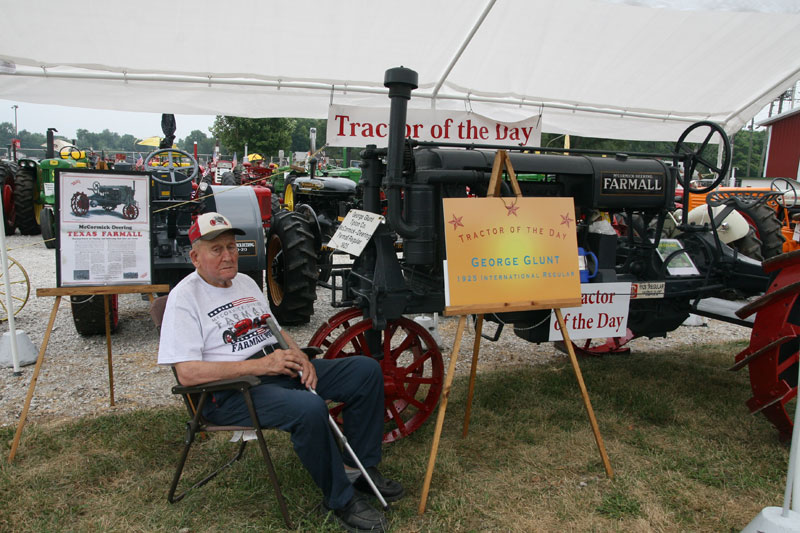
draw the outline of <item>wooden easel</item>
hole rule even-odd
[[[483,306],[460,306],[446,308],[444,315],[460,315],[450,359],[450,362],[442,391],[432,446],[418,510],[418,514],[423,514],[425,510],[449,397],[463,334],[468,314],[477,313],[477,318],[470,378],[466,410],[462,434],[462,438],[467,436],[475,384],[484,313],[489,311]],[[546,305],[538,305],[534,302],[517,305],[503,305],[501,312],[553,308],[581,391],[584,403],[607,476],[613,480],[614,473],[609,461],[577,359],[561,311],[560,307],[577,305],[578,302],[567,300],[563,302],[550,300]],[[521,198],[522,194],[506,150],[498,150],[494,162],[486,197],[499,197],[503,168],[508,173],[513,192],[517,198]]]
[[[13,461],[17,450],[41,367],[60,303],[63,296],[97,296],[102,295],[104,299],[105,323],[110,400],[110,405],[114,407],[114,391],[109,309],[109,296],[116,294],[147,294],[152,303],[154,293],[169,291],[169,284],[154,285],[98,286],[50,288],[37,289],[36,297],[55,296],[56,298],[50,316],[45,335],[37,359],[33,375],[28,390],[24,405],[10,451],[8,462]]]

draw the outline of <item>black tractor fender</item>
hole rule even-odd
[[[318,253],[321,249],[322,245],[322,233],[317,214],[311,206],[307,204],[296,204],[294,211],[302,214],[307,219],[312,222],[311,227],[314,234],[314,248]]]

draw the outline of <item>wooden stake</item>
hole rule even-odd
[[[560,309],[554,309],[564,341],[567,348],[574,371],[580,388],[584,403],[601,457],[606,472],[609,479],[614,479],[614,473],[609,461],[599,429],[583,379],[582,375],[565,323]]]
[[[462,315],[459,320],[452,353],[451,354],[449,367],[444,386],[441,395],[433,442],[425,478],[423,486],[421,499],[418,510],[418,514],[422,515],[425,511],[426,504],[427,500],[439,445],[448,399],[455,371],[456,362],[460,348],[460,345],[466,321],[466,315]]]
[[[24,405],[13,441],[8,460],[9,463],[13,461],[20,441],[22,431],[26,421],[27,415],[44,358],[44,355],[47,347],[61,299],[61,296],[57,296],[52,310],[50,316],[43,342],[38,355],[34,371],[28,390]]]
[[[480,313],[477,317],[475,329],[475,337],[473,345],[473,355],[471,369],[466,409],[462,433],[462,438],[466,438],[468,432],[471,414],[471,406],[473,401],[478,359],[479,353],[484,315]]]
[[[107,356],[109,380],[110,404],[112,407],[115,405],[114,398],[113,366],[112,361],[112,352],[110,332],[110,320],[109,295],[103,295],[104,302],[105,322],[105,329],[107,348]]]

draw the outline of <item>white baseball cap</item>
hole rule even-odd
[[[245,235],[245,231],[233,227],[228,218],[221,214],[216,212],[210,212],[199,215],[190,228],[188,234],[189,238],[192,243],[199,239],[206,240],[211,240],[223,233],[227,231],[231,231],[237,235]]]

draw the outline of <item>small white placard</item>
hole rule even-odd
[[[640,282],[631,284],[631,299],[648,299],[663,298],[665,293],[665,282]]]
[[[355,256],[359,256],[374,233],[377,227],[385,218],[381,215],[361,210],[351,209],[329,242],[328,247],[342,251]]]
[[[800,242],[800,224],[795,224],[794,230],[793,233],[793,240],[796,241]]]
[[[613,337],[620,337],[626,334],[631,288],[630,283],[581,283],[582,303],[581,307],[565,308],[561,310],[571,340],[592,338]],[[555,313],[551,312],[549,340],[554,341],[563,340]]]

